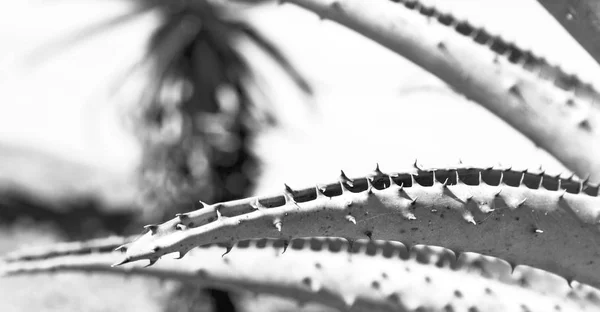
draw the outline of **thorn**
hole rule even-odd
[[[282,230],[282,224],[281,220],[277,220],[273,223],[275,227],[280,233]]]
[[[559,201],[560,200],[564,199],[564,195],[566,194],[567,190],[565,189],[563,189],[562,192],[558,197]]]
[[[468,212],[466,212],[463,216],[463,218],[469,223],[473,223],[471,224],[477,225],[477,223],[476,223],[472,214]]]
[[[198,201],[198,202],[202,207],[199,209],[205,208],[210,206],[210,205],[202,201]]]
[[[414,199],[410,197],[410,196],[406,191],[404,188],[404,184],[401,184],[399,188],[398,195],[403,198],[407,199],[411,201],[415,200]]]
[[[326,188],[325,187],[321,187],[318,185],[315,186],[316,192],[316,194],[317,198],[322,197],[327,197],[324,192],[325,192]]]
[[[215,208],[215,209],[217,216],[217,220],[222,220],[223,218],[223,217],[221,213],[219,208],[221,208],[219,207],[217,208]]]
[[[222,254],[222,258],[223,257],[229,253],[229,251],[230,253],[233,247],[233,245],[229,245],[225,247],[226,249],[226,251]]]
[[[582,192],[584,188],[584,184],[587,184],[589,180],[591,175],[589,173],[586,178],[581,181],[580,180],[579,193],[581,193]]]
[[[341,184],[348,184],[348,186],[353,187],[353,180],[349,179],[346,175],[343,170],[340,170],[341,173],[340,174],[339,181],[343,183]]]
[[[347,184],[341,181],[338,183],[340,183],[342,191],[342,193],[345,193],[350,192],[349,188],[345,185]]]
[[[189,216],[187,214],[183,213],[177,213],[175,216],[179,218],[181,220],[183,220],[189,218]]]
[[[521,172],[521,177],[519,182],[519,186],[522,186],[523,184],[523,180],[524,182],[525,175],[527,172],[527,170],[525,170]]]
[[[188,250],[184,251],[180,251],[179,253],[179,256],[173,259],[181,259],[190,251]]]
[[[449,178],[446,178],[444,182],[442,183],[442,187],[447,188],[449,180]]]
[[[411,204],[409,205],[413,206],[416,205],[416,200],[417,202],[418,197],[415,197],[415,198],[411,200]]]
[[[182,231],[187,229],[188,227],[186,225],[179,223],[181,224],[177,224],[176,227],[176,229]]]
[[[256,199],[250,203],[250,206],[255,209],[258,210],[262,210],[267,208],[261,203],[260,202],[258,198],[254,198]]]
[[[499,181],[498,185],[504,184],[504,171],[500,171],[500,174]]]
[[[111,267],[116,267],[130,262],[130,259],[127,257],[125,258],[119,262],[112,264]]]
[[[474,196],[471,194],[467,196],[466,199],[467,202],[472,200]]]
[[[419,171],[423,171],[422,168],[423,167],[420,167],[418,163],[418,159],[416,157],[415,160],[413,164],[413,167],[417,169]]]
[[[414,186],[419,185],[416,181],[415,176],[412,174],[410,174],[411,178],[411,185]]]
[[[364,234],[365,235],[370,239],[368,240],[372,240],[372,235],[373,235],[372,231],[365,231]]]
[[[352,216],[352,215],[348,215],[344,218],[348,221],[354,224],[355,226],[357,223],[355,217]]]
[[[502,191],[501,187],[496,193],[495,191],[494,197],[498,197],[501,193]]]
[[[291,203],[296,203],[294,197],[294,195],[295,191],[291,189],[288,185],[284,183],[284,192],[283,194],[286,204]]]
[[[524,204],[527,199],[528,198],[525,198],[519,202],[515,203],[513,202],[509,203],[507,202],[508,207],[512,209],[514,209],[518,208]]]
[[[149,264],[148,264],[145,266],[143,267],[145,268],[149,267],[153,265],[157,262],[158,258],[149,258],[151,259],[147,259],[149,260]]]
[[[380,168],[378,163],[376,163],[376,167],[374,171],[374,175],[378,176],[380,175],[384,175],[383,172],[381,172]]]
[[[285,183],[284,184],[284,189],[286,194],[287,192],[287,195],[293,198],[295,192],[290,186]]]
[[[389,186],[387,187],[392,187],[390,186],[394,185],[394,183],[392,175],[388,175],[389,182]]]
[[[156,234],[158,226],[159,225],[153,224],[148,224],[150,225],[146,225],[142,228],[149,230],[150,231],[152,235]]]
[[[286,251],[289,245],[290,241],[288,240],[284,240],[283,243],[283,250],[281,254],[284,254]]]
[[[373,194],[373,186],[372,182],[370,178],[368,178],[366,179],[367,183],[367,190],[366,190],[369,195]]]
[[[478,171],[478,185],[482,185],[483,183],[482,176],[482,172],[480,171]]]
[[[114,249],[114,251],[118,251],[125,252],[127,251],[127,245],[129,244],[124,244],[122,245],[121,245]]]

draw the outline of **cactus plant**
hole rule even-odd
[[[422,311],[566,311],[600,311],[600,276],[597,263],[600,213],[599,186],[590,182],[600,182],[600,163],[596,157],[600,148],[596,127],[598,120],[597,93],[594,89],[530,53],[455,18],[414,1],[286,0],[347,26],[388,47],[440,77],[456,90],[489,109],[553,154],[584,179],[559,175],[549,175],[542,171],[516,171],[509,168],[481,168],[465,166],[430,168],[415,167],[414,171],[384,174],[378,167],[368,176],[350,179],[342,172],[339,182],[296,190],[286,185],[284,193],[204,205],[202,209],[178,215],[170,221],[146,226],[146,233],[116,248],[126,254],[111,268],[107,265],[121,255],[103,250],[123,240],[93,242],[83,246],[76,244],[14,254],[6,259],[5,271],[16,273],[52,270],[103,270],[123,273],[133,266],[136,273],[185,279],[202,265],[216,265],[205,271],[210,283],[227,280],[227,287],[255,286],[257,290],[317,301],[339,308]],[[387,263],[385,257],[354,257],[352,262],[341,261],[348,256],[325,251],[317,253],[303,249],[291,252],[305,237],[336,236],[347,238],[351,246],[359,239],[402,241],[408,245],[427,244],[451,248],[441,253],[451,255],[450,266],[436,267],[406,262],[405,266],[420,272],[416,275],[394,275],[394,282],[379,280],[380,268],[385,266],[392,272],[399,263]],[[219,242],[226,248],[224,258],[238,263],[255,256],[275,275],[260,275],[255,266],[246,269],[250,273],[236,279],[218,265],[225,265],[214,248],[190,249]],[[278,238],[283,256],[251,248],[229,253],[237,242],[255,238]],[[321,257],[323,262],[347,265],[346,270],[315,273],[310,264]],[[153,266],[161,256],[176,252],[181,260],[164,259],[150,268],[140,270],[134,261],[145,259]],[[469,288],[467,297],[455,284],[436,282],[443,276]],[[486,289],[499,296],[481,301],[474,294],[486,295]],[[285,265],[300,269],[301,276],[291,276]],[[436,255],[438,249],[412,246],[411,250],[425,250]],[[359,268],[355,280],[343,274]],[[495,256],[503,260],[496,260],[469,252]],[[493,278],[483,276],[493,267]],[[435,297],[428,296],[435,289]]]

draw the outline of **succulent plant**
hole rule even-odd
[[[52,246],[12,253],[4,259],[3,273],[11,275],[66,270],[141,274],[231,289],[243,289],[290,297],[300,302],[315,301],[341,310],[428,311],[600,311],[600,268],[598,263],[600,231],[600,201],[599,196],[600,164],[598,93],[593,87],[549,64],[543,59],[466,22],[416,1],[364,0],[285,0],[346,26],[389,48],[439,77],[458,92],[487,108],[553,155],[579,176],[546,173],[542,170],[516,171],[509,167],[473,167],[462,164],[452,167],[423,168],[416,163],[412,171],[383,173],[378,166],[370,175],[351,179],[342,172],[337,182],[296,189],[285,184],[283,193],[201,204],[201,209],[178,214],[171,220],[146,226],[142,236]],[[313,237],[341,237],[347,240],[317,238]],[[165,259],[174,252],[178,259]],[[145,268],[137,260],[146,260]]]

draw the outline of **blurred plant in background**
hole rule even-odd
[[[113,233],[124,234],[127,227],[135,228],[148,219],[161,219],[174,213],[191,209],[190,205],[200,199],[208,202],[227,201],[247,195],[252,185],[250,177],[260,171],[259,164],[250,149],[251,138],[258,131],[276,125],[276,120],[269,110],[268,96],[258,96],[269,82],[256,69],[250,67],[239,42],[246,41],[256,46],[290,76],[290,82],[309,95],[311,91],[309,85],[287,60],[277,47],[242,19],[244,10],[252,8],[221,1],[175,1],[133,0],[127,12],[51,39],[50,43],[38,47],[21,62],[41,66],[91,38],[116,29],[149,13],[155,14],[159,23],[150,35],[148,45],[141,59],[127,68],[120,69],[124,74],[111,82],[109,88],[114,96],[139,89],[139,94],[130,97],[121,117],[129,126],[140,144],[141,158],[137,171],[137,202],[132,202],[117,215],[108,212],[101,202],[96,202],[94,193],[89,196],[74,193],[48,205],[43,200],[34,200],[28,186],[2,191],[6,193],[1,203],[5,221],[11,223],[26,215],[47,221],[66,232],[68,240]],[[168,299],[168,304],[173,310],[181,311],[203,297],[198,289],[178,288],[174,292],[184,299]],[[218,304],[231,304],[226,293],[211,289],[210,294]],[[86,218],[97,225],[93,228],[83,225]],[[206,308],[206,304],[196,305],[195,310]],[[91,9],[97,4],[91,1],[87,4]],[[146,82],[134,89],[140,80]],[[58,213],[54,206],[62,207]]]
[[[252,90],[261,90],[257,70],[250,67],[237,42],[246,39],[254,44],[281,66],[304,92],[310,93],[310,87],[276,47],[247,23],[236,18],[238,7],[230,8],[226,2],[206,1],[188,1],[170,2],[140,1],[139,5],[145,9],[154,6],[161,14],[163,23],[153,34],[149,45],[147,58],[135,65],[150,74],[150,85],[145,87],[138,107],[134,108],[134,118],[135,132],[142,143],[144,151],[140,172],[140,177],[144,195],[144,209],[160,214],[169,215],[176,211],[189,209],[189,204],[200,199],[213,202],[233,199],[245,195],[251,184],[249,177],[259,170],[255,157],[250,152],[248,139],[261,128],[271,126],[276,121],[263,103],[256,103],[257,99],[252,97]]]

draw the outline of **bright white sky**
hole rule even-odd
[[[274,94],[277,106],[286,108],[281,113],[293,128],[284,132],[263,136],[258,148],[268,166],[258,192],[279,190],[283,182],[303,186],[331,180],[343,169],[354,175],[366,174],[378,161],[384,170],[399,171],[417,156],[426,164],[448,164],[460,158],[467,162],[512,164],[519,166],[560,168],[555,162],[513,130],[478,106],[452,93],[440,81],[393,53],[329,21],[320,21],[316,16],[289,5],[271,7],[252,15],[257,25],[286,51],[317,88],[316,104],[318,112],[304,113],[299,99],[284,86],[277,86]],[[0,146],[14,146],[30,148],[87,166],[96,174],[127,175],[138,162],[138,148],[116,117],[124,107],[117,102],[107,102],[105,86],[118,75],[124,64],[132,64],[141,54],[148,32],[156,23],[156,16],[148,15],[134,22],[86,41],[76,47],[52,56],[52,60],[32,68],[23,63],[24,57],[41,43],[89,24],[126,11],[128,7],[120,1],[29,1],[11,0],[0,3],[0,36],[3,47],[0,51]],[[440,7],[504,37],[597,85],[600,67],[579,47],[550,15],[534,0],[426,0]],[[0,181],[19,170],[11,162],[3,161],[0,154]],[[50,168],[38,168],[50,184],[59,173]]]

